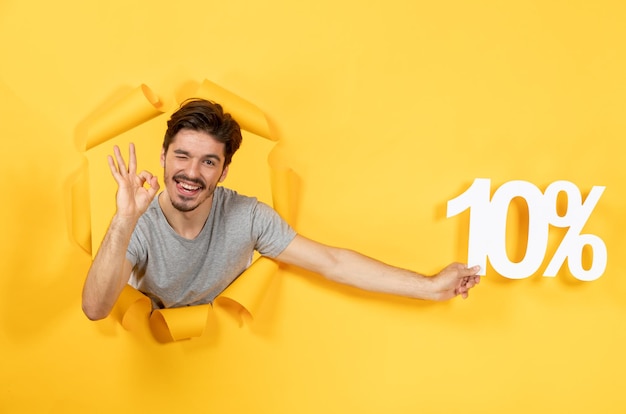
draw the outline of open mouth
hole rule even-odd
[[[203,189],[204,187],[203,185],[192,180],[188,180],[182,181],[182,178],[175,178],[174,180],[176,183],[177,190],[183,195],[190,196],[194,195]]]

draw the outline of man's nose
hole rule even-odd
[[[199,176],[200,174],[200,162],[196,160],[190,160],[192,161],[187,164],[186,173],[190,178],[195,178]]]

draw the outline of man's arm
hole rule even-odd
[[[108,316],[124,287],[128,282],[132,269],[132,264],[126,258],[126,253],[135,224],[117,216],[114,216],[108,230],[89,270],[84,286],[82,296],[82,305],[83,311],[89,319],[94,320],[102,319]]]
[[[366,290],[392,294],[407,297],[430,300],[447,300],[459,295],[466,299],[470,289],[478,283],[480,278],[477,274],[479,266],[469,268],[459,263],[450,264],[435,276],[429,277],[404,269],[394,267],[351,250],[327,246],[298,235],[276,259],[280,262],[291,264],[318,273],[331,280]]]
[[[136,173],[136,158],[134,146],[132,143],[129,149],[129,163],[127,167],[118,147],[113,147],[117,163],[109,156],[108,161],[111,172],[118,185],[116,198],[117,210],[87,275],[82,294],[82,309],[89,319],[95,320],[105,318],[111,311],[121,292],[128,281],[132,270],[132,265],[126,258],[126,253],[132,233],[140,217],[146,210],[159,189],[158,179],[148,172]],[[147,182],[148,188],[144,187]]]

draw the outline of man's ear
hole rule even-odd
[[[165,166],[165,150],[166,149],[162,148],[160,160],[161,166],[163,169]]]
[[[229,167],[230,166],[226,166],[223,171],[220,177],[219,181],[220,183],[224,181],[226,178],[228,173]]]

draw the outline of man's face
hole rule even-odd
[[[217,141],[205,132],[183,129],[176,134],[166,153],[162,150],[161,163],[164,169],[164,180],[166,189],[173,206],[182,213],[192,211],[205,202],[211,199],[217,184],[225,179],[228,171],[224,166],[224,144]]]

